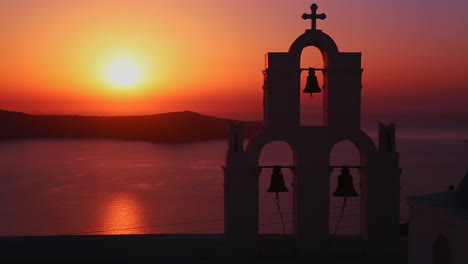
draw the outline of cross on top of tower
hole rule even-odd
[[[319,19],[323,20],[327,17],[326,16],[324,13],[320,14],[317,14],[317,11],[318,7],[315,3],[313,4],[312,4],[310,8],[311,10],[311,14],[304,13],[302,16],[302,19],[306,20],[307,19],[311,19],[311,28],[312,30],[316,30],[316,20]]]

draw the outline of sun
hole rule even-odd
[[[113,85],[124,88],[127,87],[131,87],[136,85],[141,82],[142,78],[142,69],[138,62],[129,58],[117,58],[110,61],[105,68],[105,76],[107,80]]]

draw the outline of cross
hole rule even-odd
[[[319,19],[323,20],[327,17],[326,16],[324,13],[320,14],[317,14],[317,11],[318,7],[315,3],[313,4],[312,4],[310,8],[311,10],[311,14],[306,14],[305,12],[302,16],[302,19],[306,20],[307,19],[311,19],[311,28],[312,30],[316,30],[316,20]]]

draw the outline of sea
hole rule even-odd
[[[223,167],[227,145],[225,140],[172,144],[111,140],[36,139],[5,141],[0,142],[0,236],[84,235],[115,234],[136,234],[223,233]],[[401,184],[400,223],[406,223],[409,214],[407,198],[428,193],[447,191],[449,185],[458,186],[468,168],[468,132],[447,132],[408,131],[403,133],[398,133],[397,150],[400,154]],[[292,233],[292,176],[289,169],[283,169],[285,183],[290,192],[280,193],[280,212],[276,206],[274,194],[266,192],[270,183],[271,169],[263,169],[260,177],[259,200],[259,233]],[[349,198],[347,205],[341,215],[342,198],[330,196],[330,233],[359,234],[359,198]],[[292,151],[285,142],[271,142],[262,150],[260,165],[292,165]],[[330,158],[330,165],[359,165],[359,153],[351,142],[343,142],[335,146]],[[330,194],[335,190],[339,170],[335,169],[330,177]],[[351,168],[355,188],[359,193],[359,172]]]

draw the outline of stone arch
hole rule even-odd
[[[332,137],[329,142],[328,149],[328,156],[330,156],[332,149],[333,151],[334,146],[338,144],[343,141],[349,141],[354,144],[359,151],[360,157],[360,166],[367,166],[369,162],[369,158],[373,156],[377,152],[377,148],[373,141],[367,134],[362,131],[354,135],[346,136],[341,136]]]
[[[292,154],[292,159],[294,158],[295,152],[291,145],[287,141],[281,140],[271,140],[264,144],[259,154],[259,163],[260,163],[263,157],[263,154],[268,151],[271,151],[268,149],[272,146],[270,145],[283,145],[278,147],[281,147],[283,151],[284,150],[284,146],[287,146],[287,149],[285,154]],[[279,165],[292,165],[290,164],[276,164]],[[264,164],[267,165],[277,165],[275,164]]]
[[[293,162],[295,162],[297,154],[297,150],[295,142],[288,136],[283,136],[273,135],[262,131],[262,133],[258,134],[250,140],[246,148],[246,152],[250,154],[252,158],[255,162],[255,164],[259,164],[260,155],[264,147],[270,143],[276,141],[280,141],[288,144],[292,151],[293,155]]]
[[[296,66],[300,67],[300,61],[302,50],[306,47],[313,46],[318,48],[322,54],[323,59],[325,68],[333,67],[336,63],[339,52],[338,48],[336,44],[331,37],[321,31],[317,30],[308,30],[300,36],[293,42],[288,51],[293,57]]]
[[[341,165],[360,166],[358,175],[354,175],[354,187],[360,186],[359,191],[359,230],[361,237],[366,237],[368,232],[367,220],[369,216],[368,207],[369,198],[368,193],[369,186],[368,179],[369,175],[365,168],[368,166],[372,166],[371,161],[372,157],[376,156],[378,151],[376,146],[371,138],[367,134],[362,131],[358,133],[346,136],[338,136],[330,138],[328,149],[328,156],[330,157],[334,147],[338,144],[345,141],[351,142],[358,151],[359,153],[359,164],[330,164],[333,165]]]
[[[451,264],[452,262],[452,258],[450,249],[449,242],[445,236],[441,234],[439,234],[435,240],[433,247],[433,264]]]
[[[361,152],[355,143],[348,139],[342,139],[344,140],[340,140],[334,144],[333,145],[329,150],[328,157],[329,155],[330,165],[347,165],[351,166],[360,165],[361,161],[359,159],[358,163],[360,164],[352,163],[354,164],[335,164],[331,163],[332,154],[336,148],[337,146],[348,143],[352,145],[355,150],[357,150],[358,156],[359,158],[361,153],[359,152]]]

